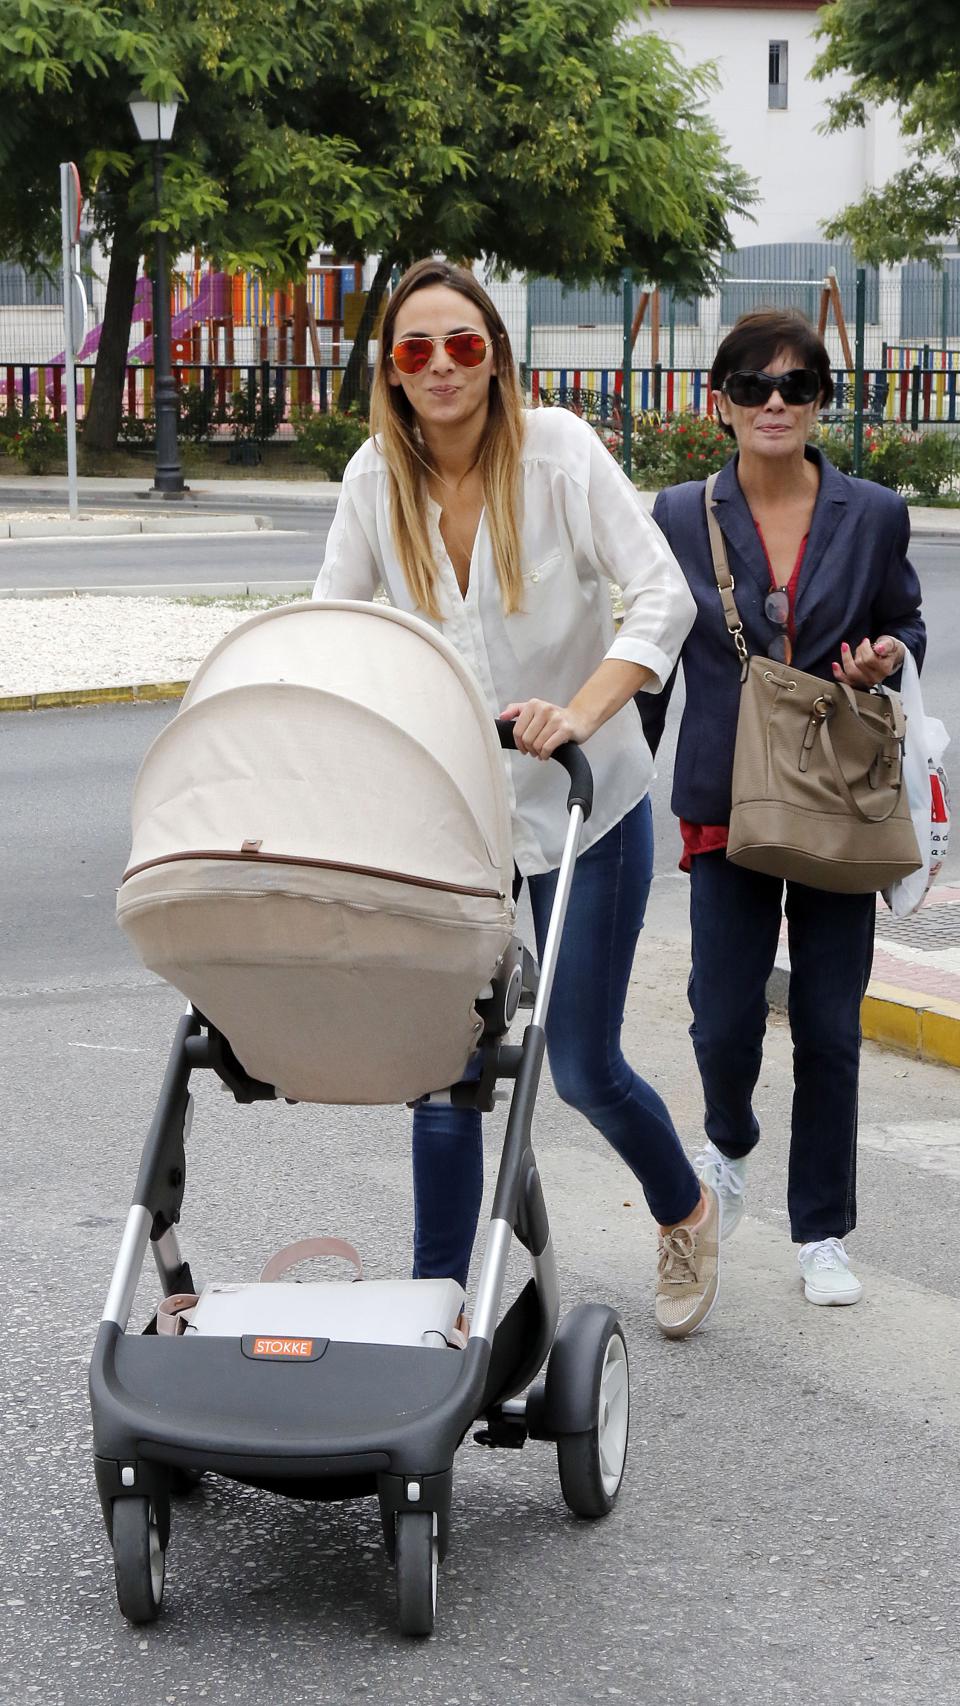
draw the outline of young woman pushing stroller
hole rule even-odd
[[[717,1194],[692,1171],[662,1098],[625,1061],[620,1042],[625,998],[652,875],[651,760],[632,696],[660,690],[672,672],[696,610],[674,557],[631,486],[590,427],[565,410],[524,410],[506,329],[488,296],[470,272],[431,258],[411,267],[390,297],[381,330],[371,409],[372,436],[348,465],[315,592],[318,598],[369,599],[382,587],[393,604],[436,625],[472,666],[494,716],[513,719],[517,755],[508,758],[516,869],[528,886],[538,949],[542,950],[566,827],[564,783],[544,761],[564,742],[584,743],[595,774],[595,805],[577,863],[547,1025],[548,1058],[558,1094],[599,1130],[638,1178],[660,1233],[655,1318],[667,1337],[683,1337],[703,1323],[717,1294],[719,1227]],[[482,1195],[481,1114],[426,1100],[416,1106],[413,1119],[414,1275],[466,1280]],[[622,591],[624,620],[615,633],[610,583]]]

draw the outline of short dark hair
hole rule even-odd
[[[762,370],[783,351],[796,353],[802,365],[816,371],[820,382],[821,406],[829,405],[835,393],[829,355],[824,342],[804,315],[797,311],[771,308],[762,308],[741,316],[719,346],[710,373],[711,388],[715,392],[720,390],[726,378],[733,372]],[[720,421],[729,436],[734,436],[732,428]]]

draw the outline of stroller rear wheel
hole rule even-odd
[[[606,1515],[613,1509],[622,1481],[626,1458],[629,1427],[629,1371],[626,1345],[620,1324],[612,1311],[585,1310],[578,1323],[585,1342],[580,1343],[578,1362],[582,1379],[589,1379],[591,1426],[585,1431],[557,1435],[558,1466],[562,1493],[568,1507],[575,1515],[592,1520]]]
[[[165,1568],[165,1551],[161,1544],[159,1521],[153,1500],[145,1497],[133,1496],[115,1500],[112,1509],[112,1538],[117,1598],[121,1612],[134,1625],[153,1621],[159,1613],[163,1592]]]
[[[436,1515],[428,1512],[401,1512],[396,1518],[396,1582],[398,1621],[401,1634],[427,1636],[433,1632],[436,1611],[438,1580],[438,1544]]]

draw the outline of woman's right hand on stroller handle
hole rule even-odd
[[[573,742],[568,742],[554,750],[551,756],[567,771],[570,781],[567,803],[568,812],[579,804],[585,822],[590,816],[593,800],[593,776],[589,762],[581,748]],[[516,751],[512,719],[497,718],[496,725],[501,747],[505,750]]]

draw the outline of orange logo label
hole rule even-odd
[[[314,1339],[267,1337],[255,1337],[252,1344],[251,1355],[259,1357],[312,1358],[314,1350]]]

